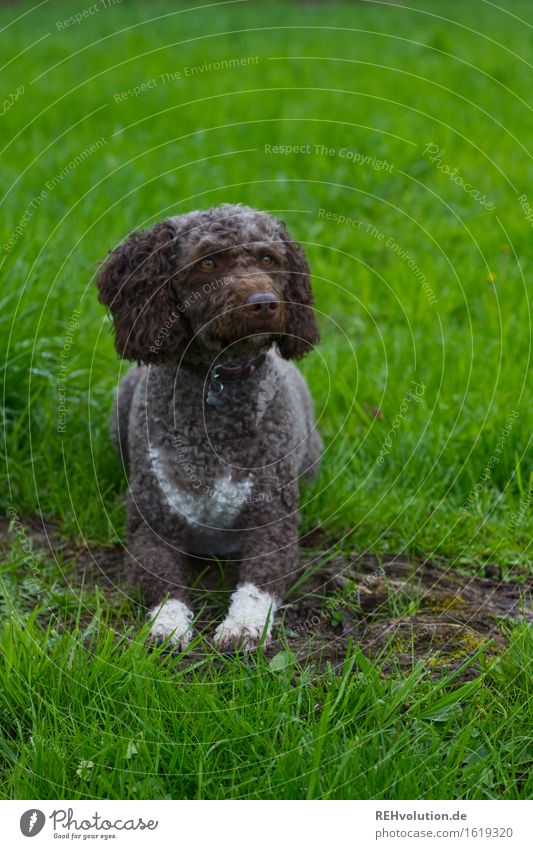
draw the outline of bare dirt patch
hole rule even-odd
[[[365,654],[374,659],[388,656],[384,670],[394,666],[407,669],[422,659],[436,675],[457,668],[487,643],[487,654],[498,652],[506,643],[506,623],[524,620],[533,621],[532,595],[533,582],[531,578],[513,582],[501,580],[497,566],[484,567],[484,573],[498,574],[498,577],[462,574],[452,567],[433,561],[411,561],[402,556],[384,556],[380,558],[366,553],[335,559],[318,571],[299,588],[299,597],[287,606],[284,623],[291,641],[294,632],[295,650],[311,650],[323,659],[341,663],[350,638],[357,642]],[[475,674],[474,666],[468,674]]]
[[[350,639],[356,641],[366,655],[374,659],[389,656],[383,667],[386,672],[393,666],[408,669],[417,661],[424,660],[436,675],[457,668],[486,644],[488,655],[504,648],[506,624],[523,619],[533,621],[532,593],[533,580],[503,581],[496,566],[486,566],[483,571],[496,577],[462,574],[446,565],[432,561],[413,562],[401,556],[376,557],[368,553],[330,559],[325,552],[307,556],[303,551],[303,572],[278,616],[278,636],[267,653],[272,654],[288,646],[300,660],[339,664],[343,662]],[[237,580],[236,564],[225,564],[224,568],[212,561],[192,563],[189,574],[194,609],[201,611],[198,626],[209,635],[223,615],[231,591]],[[128,577],[122,573],[121,549],[108,549],[84,554],[79,561],[86,573],[98,569],[100,584],[104,571],[116,587]],[[475,675],[478,667],[472,666],[467,675]]]

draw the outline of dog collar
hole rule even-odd
[[[218,364],[213,367],[209,374],[209,385],[206,400],[207,404],[214,406],[219,406],[221,402],[221,396],[226,382],[234,382],[248,378],[263,364],[267,355],[263,353],[243,363],[234,363]]]

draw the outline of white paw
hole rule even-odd
[[[244,651],[252,651],[256,649],[263,639],[263,645],[267,645],[270,641],[274,616],[277,606],[275,598],[270,594],[260,589],[251,583],[247,583],[236,590],[232,597],[228,613],[224,621],[215,631],[214,638],[217,645],[223,649],[233,646],[237,646]]]
[[[159,641],[169,639],[170,644],[179,645],[183,651],[191,641],[193,634],[192,624],[193,613],[184,602],[177,599],[170,599],[161,605],[157,605],[148,612],[148,620],[153,623],[150,629],[150,636]]]

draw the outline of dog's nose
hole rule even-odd
[[[248,297],[245,303],[246,307],[259,317],[266,318],[274,316],[277,312],[279,308],[279,303],[276,297],[273,293],[265,292],[253,293]]]

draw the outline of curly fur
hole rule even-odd
[[[215,634],[221,647],[231,638],[248,650],[270,636],[273,615],[298,565],[298,478],[315,472],[322,446],[315,425],[312,400],[302,375],[288,360],[304,356],[318,341],[308,265],[302,247],[291,239],[281,221],[247,207],[226,205],[167,219],[147,231],[133,233],[106,258],[97,277],[100,299],[113,314],[117,350],[120,356],[137,362],[121,383],[112,416],[112,436],[129,475],[127,546],[131,567],[136,569],[146,604],[159,611],[166,597],[182,604],[167,605],[154,623],[152,635],[178,641],[184,630],[184,610],[191,610],[183,578],[185,558],[216,554],[240,559],[240,581],[226,620]],[[241,379],[226,383],[215,406],[206,405],[206,392],[213,383],[213,368],[230,363],[255,363]],[[256,307],[255,297],[269,295],[270,305]]]

